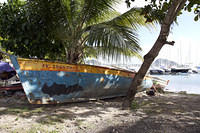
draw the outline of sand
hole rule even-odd
[[[132,105],[131,109],[122,109],[122,103],[124,99],[123,97],[103,100],[74,103],[69,103],[54,105],[33,105],[29,104],[25,97],[15,95],[11,97],[1,96],[0,99],[0,132],[5,133],[28,133],[26,132],[33,133],[200,133],[200,95],[179,94],[173,93],[158,94],[155,96],[148,96],[144,93],[138,93],[135,100]]]

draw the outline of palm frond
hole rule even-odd
[[[139,8],[131,8],[130,10],[118,16],[111,20],[111,22],[114,22],[118,24],[119,25],[128,26],[132,28],[136,29],[141,26],[146,26],[150,24],[145,23],[146,19],[145,20],[144,16],[140,15],[141,11],[141,9]]]
[[[82,11],[83,21],[88,23],[89,22],[92,20],[97,20],[100,16],[104,16],[106,14],[111,11],[114,11],[113,5],[118,3],[118,0],[85,0],[85,2],[84,7]]]
[[[84,4],[84,0],[61,0],[61,4],[63,9],[64,7],[65,11],[64,13],[66,14],[66,20],[68,20],[68,22],[73,29],[75,29],[80,22],[81,24],[80,19],[82,18],[81,13],[82,15],[82,11]]]
[[[92,25],[101,23],[111,21],[112,19],[121,15],[120,13],[114,10],[110,11],[109,11],[104,14],[102,14],[102,15],[97,17],[94,19],[90,19],[86,24],[86,26],[91,26]]]
[[[140,58],[141,57],[140,54],[141,49],[138,43],[138,36],[136,32],[131,28],[124,26],[119,25],[113,22],[114,23],[103,23],[91,26],[89,30],[89,33],[87,37],[87,44],[92,46],[96,47],[99,52],[105,56],[110,56],[114,59],[116,57],[117,57],[122,54],[125,56],[136,56]]]

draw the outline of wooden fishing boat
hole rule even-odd
[[[128,90],[135,75],[135,72],[130,71],[126,70],[104,67],[88,65],[79,65],[67,64],[59,62],[53,62],[41,60],[33,59],[28,59],[18,58],[13,55],[9,55],[12,63],[18,75],[24,89],[24,91],[30,103],[37,104],[48,104],[57,103],[70,102],[80,100],[85,100],[93,98],[95,99],[108,98],[127,95]],[[150,77],[146,77],[142,83],[142,84],[139,88],[143,90],[152,87],[153,83]]]

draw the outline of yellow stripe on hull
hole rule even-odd
[[[38,71],[58,71],[75,72],[92,73],[105,74],[109,74],[121,76],[126,77],[134,77],[135,73],[129,71],[113,69],[109,68],[96,66],[84,65],[77,65],[69,64],[54,62],[45,61],[41,60],[29,59],[18,58],[18,62],[21,70]]]

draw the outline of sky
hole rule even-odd
[[[166,45],[162,48],[157,58],[162,58],[167,59],[178,62],[178,63],[183,64],[189,64],[200,65],[200,21],[195,22],[194,19],[194,15],[191,11],[191,13],[187,12],[185,12],[180,16],[178,18],[178,24],[174,24],[172,27],[168,40],[171,41],[175,41],[175,45],[174,46]],[[155,29],[150,30],[146,28],[143,28],[139,29],[139,34],[140,44],[143,50],[143,55],[145,55],[151,48],[155,42],[159,34],[160,30],[160,26],[158,24]],[[122,3],[118,5],[116,9],[120,12],[122,13],[128,10],[125,3]],[[144,5],[146,3],[144,2],[138,2],[137,0],[134,6],[140,7]],[[131,60],[134,61],[138,62],[135,58]]]
[[[200,21],[195,22],[194,19],[194,14],[192,13],[185,12],[180,16],[178,18],[178,25],[173,25],[169,36],[169,40],[174,41],[175,41],[175,45],[174,46],[170,46],[168,45],[164,46],[160,52],[158,57],[156,58],[163,58],[178,62],[178,63],[183,64],[187,64],[191,63],[196,65],[200,65]],[[138,34],[139,34],[140,44],[143,50],[142,54],[144,55],[148,52],[155,42],[159,34],[160,27],[159,25],[154,29],[140,28]],[[116,6],[116,10],[122,13],[128,10],[124,1],[125,0],[122,0],[122,3]],[[123,63],[128,63],[135,64],[140,63],[142,62],[137,59],[133,58],[129,61],[123,61]],[[140,7],[144,5],[146,3],[137,0],[132,6],[136,7]],[[0,0],[0,2],[7,1],[5,0]]]
[[[175,61],[182,64],[187,64],[191,63],[196,64],[200,64],[200,21],[195,22],[194,19],[194,14],[186,12],[182,15],[183,16],[178,17],[178,25],[176,24],[173,25],[170,34],[168,38],[168,40],[172,41],[176,41],[174,46],[166,45],[162,48],[159,54],[159,58],[167,58],[167,59]],[[160,28],[160,26],[157,26],[157,28],[150,31],[148,29],[142,28],[139,31],[139,35],[140,43],[144,51],[143,53],[147,53],[153,45],[157,38],[159,34]]]

